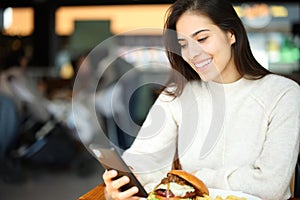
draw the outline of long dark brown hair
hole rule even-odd
[[[164,27],[164,42],[166,49],[168,58],[172,68],[173,72],[167,84],[175,84],[176,90],[170,93],[171,95],[176,96],[180,95],[187,81],[196,80],[201,80],[198,74],[191,68],[187,62],[185,62],[181,56],[180,47],[177,41],[176,24],[181,15],[188,11],[203,15],[209,17],[213,22],[216,25],[225,32],[231,31],[235,35],[236,41],[233,45],[234,61],[238,71],[242,76],[248,79],[259,79],[266,75],[272,73],[260,65],[254,57],[251,51],[245,28],[241,20],[228,0],[177,0],[169,9],[167,13],[167,18]]]

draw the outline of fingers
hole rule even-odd
[[[138,188],[137,187],[133,187],[123,192],[117,191],[112,192],[111,195],[112,199],[119,200],[132,199],[136,199],[132,196],[138,192]]]
[[[105,173],[104,171],[102,178],[103,176],[103,181],[107,184],[109,184],[113,181],[111,180],[117,176],[117,171],[115,170],[105,170]]]
[[[124,176],[111,182],[111,187],[115,189],[113,190],[118,190],[123,186],[128,183],[129,183],[130,180],[129,179],[127,176]]]
[[[136,200],[140,199],[137,197],[134,197],[132,196],[138,192],[138,188],[137,187],[133,187],[125,191],[121,192],[119,189],[130,181],[128,177],[126,176],[124,176],[115,180],[113,180],[117,175],[117,171],[113,170],[108,170],[110,171],[105,171],[103,175],[103,179],[106,186],[106,195],[110,196],[111,199],[118,200],[123,200],[127,199]]]

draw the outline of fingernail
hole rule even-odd
[[[126,183],[129,182],[130,179],[126,176],[123,176],[122,178],[122,182]]]
[[[117,172],[114,170],[110,170],[110,174],[113,176],[117,175]]]
[[[138,188],[135,186],[132,188],[133,192],[138,192]]]

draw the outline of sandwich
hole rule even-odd
[[[167,177],[163,178],[161,181],[148,196],[148,200],[162,200],[169,199],[174,200],[189,199],[194,200],[198,197],[204,197],[204,195],[209,195],[209,192],[207,187],[200,179],[193,175],[185,171],[181,170],[172,170],[168,172]]]

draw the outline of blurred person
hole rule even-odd
[[[0,93],[0,144],[0,161],[4,161],[11,146],[13,142],[17,136],[17,132],[20,124],[19,113],[18,115],[17,109],[12,99],[6,95],[4,95],[1,91]]]
[[[17,96],[12,90],[10,82],[10,78],[19,76],[23,85],[25,80],[24,73],[28,65],[29,59],[25,55],[24,51],[21,48],[20,50],[12,51],[5,59],[4,65],[1,66],[0,73],[0,140],[0,160],[2,164],[0,168],[0,179],[3,181],[13,183],[18,182],[22,182],[26,179],[23,173],[23,171],[19,160],[12,159],[11,155],[11,151],[12,151],[16,142],[20,136],[21,124],[22,123],[23,107],[21,102]]]
[[[46,121],[50,117],[49,113],[45,111],[45,99],[41,94],[35,82],[27,77],[27,70],[29,59],[25,54],[24,49],[20,49],[16,51],[13,51],[8,55],[6,60],[6,64],[1,72],[0,77],[0,91],[13,99],[18,108],[18,112],[23,114],[25,110],[30,112],[34,118],[42,121]]]
[[[76,93],[78,93],[81,91],[88,92],[90,88],[89,87],[89,83],[91,82],[87,81],[92,77],[95,70],[94,71],[93,66],[90,57],[88,56],[88,52],[83,52],[78,56],[76,57],[72,63],[73,63],[74,72],[75,72],[74,76],[74,80],[76,79],[77,82],[76,87]],[[83,91],[86,90],[88,91]]]
[[[148,192],[155,187],[171,168],[176,150],[182,169],[195,175],[199,178],[210,188],[217,188],[225,190],[236,190],[257,196],[263,199],[278,200],[291,198],[290,188],[290,181],[294,171],[299,150],[300,114],[300,92],[299,85],[291,80],[272,73],[260,65],[255,59],[251,51],[244,26],[230,3],[224,0],[178,0],[170,7],[166,21],[164,34],[167,53],[171,66],[174,70],[174,74],[152,107],[132,146],[124,152],[123,157],[128,165],[131,166]],[[117,174],[116,170],[108,170],[103,175],[107,196],[115,200],[136,199],[137,188],[133,187],[125,191],[121,192],[119,188],[129,182],[128,176],[115,180]]]
[[[139,77],[138,72],[134,67],[134,66],[123,59],[118,57],[114,54],[110,54],[107,58],[102,60],[99,65],[99,70],[104,70],[98,85],[97,91],[95,95],[95,104],[96,110],[100,115],[99,119],[102,120],[102,124],[106,129],[106,133],[108,137],[113,143],[117,145],[123,149],[127,149],[132,143],[137,132],[130,117],[133,116],[139,111],[135,110],[136,106],[132,105],[136,103],[136,99],[130,99],[132,91],[136,89]],[[143,107],[147,107],[146,102],[142,102],[146,105]],[[113,102],[110,102],[112,98]],[[113,104],[115,106],[110,106]],[[129,112],[131,115],[129,117]]]
[[[72,102],[72,107],[70,106],[68,111],[67,122],[68,127],[74,130],[78,139],[84,144],[90,143],[93,139],[95,135],[100,131],[97,124],[93,123],[91,112],[93,111],[90,107],[93,98],[94,92],[93,84],[96,77],[96,68],[94,67],[92,58],[88,51],[84,51],[72,59],[72,64],[75,73],[73,79]]]
[[[37,82],[27,76],[27,62],[23,62],[23,58],[25,57],[24,51],[21,50],[16,52],[14,50],[7,58],[7,63],[0,75],[0,82],[1,80],[0,90],[3,94],[12,99],[17,108],[20,122],[16,132],[8,159],[13,160],[21,160],[23,159],[33,164],[51,164],[64,165],[74,159],[74,154],[78,152],[78,142],[74,140],[74,137],[65,125],[65,113],[69,106],[48,99],[42,94],[38,88]]]
[[[26,176],[24,172],[21,167],[21,163],[15,159],[11,159],[10,153],[12,150],[16,140],[19,136],[19,129],[21,120],[20,115],[17,110],[17,108],[13,100],[8,96],[4,94],[0,91],[0,164],[1,162],[0,169],[0,181],[14,183],[18,182],[18,183],[22,182],[26,180]]]

